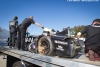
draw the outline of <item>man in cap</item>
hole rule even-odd
[[[42,28],[45,28],[43,27],[38,23],[34,21],[33,16],[28,17],[30,18],[25,18],[21,24],[19,25],[18,38],[17,42],[18,41],[17,43],[18,49],[19,51],[21,47],[21,51],[22,49],[24,52],[25,48],[25,41],[26,31],[28,27],[32,24],[34,24]]]
[[[81,35],[86,34],[85,48],[86,57],[87,55],[91,61],[100,60],[98,57],[98,52],[97,54],[99,47],[100,49],[100,19],[95,19],[94,21],[93,19],[92,25],[85,26],[84,29],[77,34],[77,36],[78,40],[81,36]]]
[[[15,46],[15,38],[17,35],[18,23],[17,19],[18,21],[18,17],[16,15],[13,20],[9,22],[9,27],[10,33],[9,46],[11,48]]]

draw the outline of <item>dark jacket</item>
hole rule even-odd
[[[18,21],[14,20],[10,21],[9,22],[9,29],[11,33],[17,32],[18,26]]]
[[[25,18],[21,24],[20,26],[23,28],[27,29],[33,22],[34,25],[35,21],[29,18]]]
[[[100,46],[100,26],[93,25],[89,25],[85,27],[81,32],[83,34],[87,33],[86,34],[86,38],[85,45],[86,45],[92,48]]]

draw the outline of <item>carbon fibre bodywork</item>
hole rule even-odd
[[[52,42],[51,44],[54,48],[51,50],[55,51],[57,56],[71,57],[72,57],[76,56],[80,49],[80,45],[76,44],[75,39],[73,38],[69,38],[71,37],[57,35],[49,36],[40,35],[36,37],[29,37],[27,38],[31,38],[33,41],[29,42],[25,42],[28,44],[26,45],[35,43],[35,48],[32,47],[32,44],[31,46],[31,50],[34,50],[34,48],[36,52],[34,53],[38,53],[37,46],[38,48],[38,42],[41,37],[47,37],[49,40],[48,39],[49,43]],[[32,38],[33,38],[34,39],[32,39]],[[50,40],[52,41],[49,41]],[[28,48],[29,48],[29,47],[28,46]]]

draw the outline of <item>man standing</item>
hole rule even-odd
[[[98,50],[100,47],[100,19],[95,19],[92,24],[92,25],[85,26],[83,30],[77,34],[77,38],[79,39],[81,35],[86,34],[85,48],[86,57],[87,55],[91,61],[100,60],[98,57]]]
[[[17,43],[18,49],[19,51],[21,47],[21,51],[22,49],[24,52],[25,48],[25,43],[26,31],[28,27],[32,24],[34,24],[42,28],[44,28],[42,26],[33,20],[33,16],[28,17],[30,18],[25,18],[21,24],[19,25],[18,38],[17,42],[18,41]]]
[[[18,21],[18,17],[16,15],[13,20],[9,22],[9,27],[10,33],[9,46],[10,48],[14,47],[15,43],[15,38],[17,35],[18,23],[17,19]]]

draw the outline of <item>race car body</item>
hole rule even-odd
[[[57,36],[53,36],[51,37],[53,41],[56,51],[56,54],[60,56],[70,57],[74,57],[78,52],[79,45],[75,44],[75,40],[72,38],[66,38],[66,36],[61,36],[55,35]]]
[[[30,45],[33,52],[33,49],[37,52],[35,53],[37,53],[45,55],[54,55],[68,57],[73,57],[77,55],[80,50],[80,46],[81,47],[74,38],[70,37],[66,34],[68,34],[68,29],[65,30],[61,32],[57,32],[59,33],[53,34],[53,35],[49,33],[50,36],[47,36],[48,34],[48,32],[44,31],[45,32],[41,35],[37,36],[34,40],[34,42],[30,43]],[[35,48],[32,48],[34,47],[35,44]],[[31,46],[33,45],[33,47]],[[47,32],[47,35],[46,34]]]

